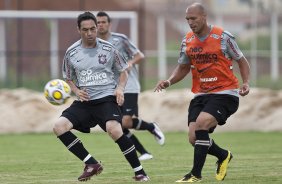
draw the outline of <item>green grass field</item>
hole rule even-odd
[[[0,135],[0,184],[47,184],[78,183],[77,178],[81,173],[84,166],[82,162],[72,155],[53,134],[26,134],[12,135]],[[249,132],[247,133],[216,133],[212,136],[219,145],[231,150],[234,156],[230,164],[226,178],[223,182],[216,181],[214,177],[216,160],[213,156],[208,156],[202,175],[203,179],[202,183],[248,184],[252,183],[261,184],[259,183],[282,184],[282,133],[276,132],[267,133]],[[142,162],[143,166],[151,179],[150,183],[155,184],[171,184],[182,177],[191,167],[193,156],[193,149],[187,142],[187,134],[184,132],[176,132],[166,133],[166,143],[163,147],[158,145],[150,134],[146,132],[134,132],[145,146],[155,157],[151,160]],[[101,160],[104,166],[104,170],[102,174],[94,177],[86,183],[113,184],[123,184],[136,183],[131,179],[133,173],[129,165],[119,150],[118,146],[104,133],[96,133],[87,134],[77,134],[91,154],[95,156],[97,160]]]

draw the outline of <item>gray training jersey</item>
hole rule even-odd
[[[114,45],[115,47],[126,60],[127,61],[133,58],[133,56],[139,52],[139,49],[130,41],[126,35],[113,32],[112,31],[109,38],[107,41]],[[132,68],[129,72],[128,80],[125,88],[124,93],[140,93],[140,86],[137,66],[135,65],[134,64]]]
[[[112,44],[101,39],[97,38],[96,42],[97,44],[95,48],[83,48],[81,40],[78,41],[68,48],[65,55],[63,63],[63,76],[66,80],[70,80],[74,81],[77,87],[81,89],[86,89],[91,100],[99,99],[110,95],[114,95],[114,92],[117,85],[114,74],[113,70],[120,72],[124,71],[128,66],[126,62],[119,52],[114,48]]]

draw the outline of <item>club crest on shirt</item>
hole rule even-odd
[[[99,54],[98,57],[98,62],[101,64],[105,64],[107,62],[106,55],[104,54]]]

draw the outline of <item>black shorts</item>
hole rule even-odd
[[[133,116],[134,114],[137,118],[138,116],[138,93],[125,93],[124,96],[124,104],[123,104],[121,109],[122,109],[123,116],[124,115],[128,115]]]
[[[98,124],[105,132],[106,130],[106,122],[110,120],[115,120],[121,123],[122,121],[122,114],[120,108],[116,102],[116,98],[113,96],[109,96],[97,100],[85,101],[86,102],[75,101],[72,103],[70,107],[63,111],[61,116],[65,117],[66,118],[73,124],[73,128],[83,132],[83,130],[86,130],[96,126]]]
[[[196,120],[200,112],[205,112],[210,114],[215,117],[218,123],[218,125],[223,125],[227,122],[226,121],[232,114],[236,112],[239,106],[239,98],[235,96],[231,95],[223,94],[210,94],[206,95],[202,95],[195,98],[191,101],[188,111],[188,126],[190,122],[196,122]]]

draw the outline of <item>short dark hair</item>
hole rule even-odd
[[[95,16],[95,15],[90,12],[85,12],[81,14],[80,14],[77,19],[77,25],[80,30],[81,26],[81,22],[85,20],[90,20],[90,19],[94,21],[97,27],[97,20]]]
[[[106,16],[109,23],[110,21],[111,23],[111,18],[110,17],[106,12],[102,11],[98,12],[96,16],[99,17]]]

